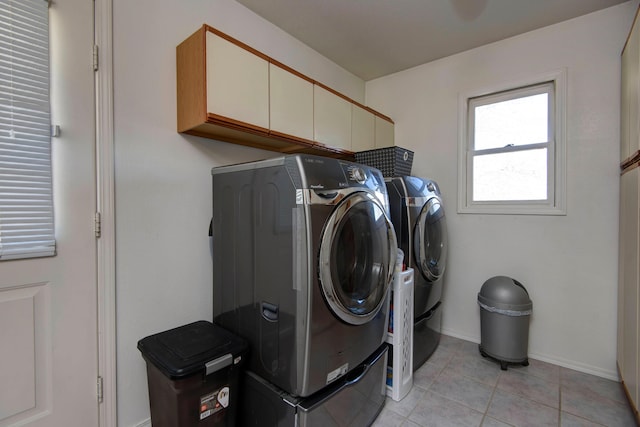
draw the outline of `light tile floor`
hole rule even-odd
[[[509,365],[508,371],[501,371],[499,363],[483,358],[479,353],[477,344],[443,335],[439,347],[427,362],[414,373],[414,385],[410,393],[398,403],[388,397],[385,406],[372,427],[446,427],[461,426],[506,427],[510,426],[523,427],[591,427],[595,426],[620,427],[636,426],[635,421],[620,383],[536,360],[529,359],[530,366]]]

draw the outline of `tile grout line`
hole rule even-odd
[[[558,415],[558,427],[562,427],[562,372],[561,369],[559,373],[558,394],[558,406],[559,410]]]
[[[492,402],[497,389],[498,384],[501,374],[502,373],[498,372],[498,378],[497,378],[492,390],[491,396],[488,403],[483,415],[480,425],[481,426],[483,425],[485,420],[488,415],[488,412]]]

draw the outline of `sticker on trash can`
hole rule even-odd
[[[230,391],[228,386],[225,386],[218,390],[208,394],[201,397],[200,410],[200,421],[228,407],[229,403],[229,395]]]

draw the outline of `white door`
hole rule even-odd
[[[61,136],[53,139],[53,169],[55,224],[57,253],[54,257],[0,262],[0,426],[94,427],[98,425],[97,380],[97,315],[96,242],[94,232],[94,216],[96,201],[95,166],[95,125],[94,78],[92,66],[93,24],[93,2],[85,0],[54,0],[50,6],[52,123],[60,125]]]

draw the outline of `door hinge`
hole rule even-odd
[[[98,71],[99,66],[98,59],[98,45],[94,45],[93,48],[93,69],[94,71]]]
[[[100,376],[98,376],[97,381],[97,397],[98,403],[102,403],[103,401],[103,378]]]
[[[94,216],[94,229],[96,239],[101,237],[101,216],[99,212],[96,212]]]

